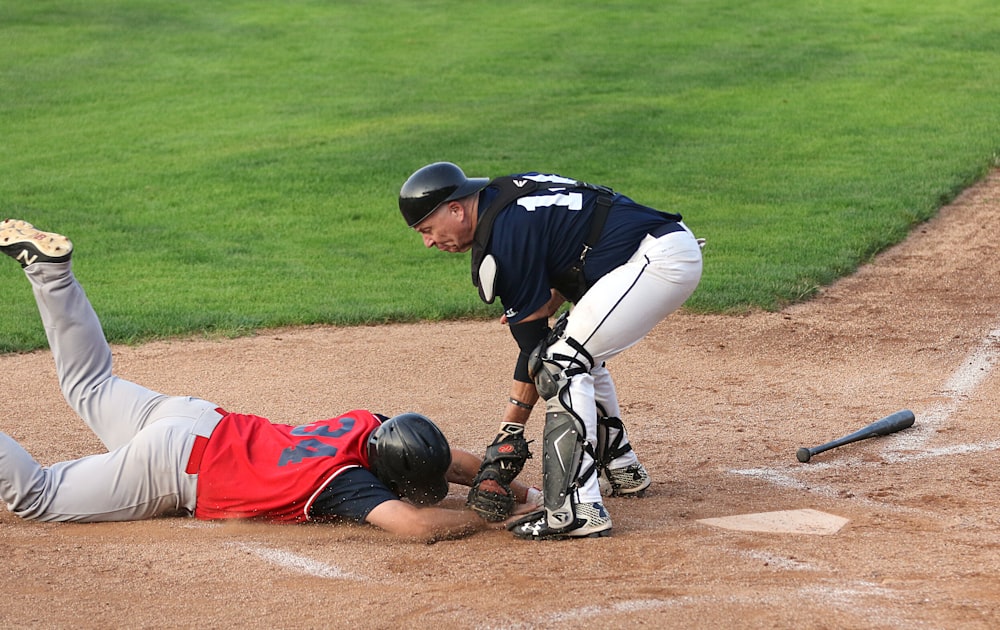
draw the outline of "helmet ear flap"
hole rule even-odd
[[[367,451],[369,466],[369,470],[374,474],[388,486],[389,484],[383,479],[383,475],[380,474],[381,462],[378,445],[381,429],[385,422],[384,420],[382,425],[372,432],[368,439],[367,446]],[[396,492],[395,488],[390,487],[391,491]]]

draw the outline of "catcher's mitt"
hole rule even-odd
[[[467,506],[487,521],[496,522],[505,520],[513,512],[515,501],[511,490],[510,484],[522,469],[527,459],[531,457],[528,445],[523,436],[523,425],[512,423],[503,423],[501,430],[487,450],[480,469],[473,481],[467,500]]]

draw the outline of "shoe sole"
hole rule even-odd
[[[646,490],[651,486],[651,479],[647,477],[645,484],[638,488],[625,490],[616,488],[608,481],[602,477],[602,481],[606,483],[610,490],[605,494],[603,487],[602,490],[602,495],[604,496],[628,498],[640,498],[645,496]]]
[[[620,490],[614,491],[609,495],[613,497],[632,498],[640,498],[645,496],[646,492],[651,484],[648,483],[644,486],[637,489],[625,491]]]
[[[31,224],[25,221],[8,219],[0,223],[0,251],[10,256],[25,266],[44,258],[41,262],[59,261],[68,258],[72,251],[72,243],[68,238],[62,235],[38,230]]]
[[[587,533],[589,534],[580,535],[566,534],[565,538],[571,539],[588,538],[597,538],[610,536],[612,532],[612,528],[610,526],[609,528],[595,532]]]
[[[541,542],[550,541],[591,538],[598,538],[611,536],[612,530],[610,526],[609,528],[602,530],[585,534],[575,535],[571,533],[556,534],[548,536],[525,538],[520,538],[523,540],[531,540]]]

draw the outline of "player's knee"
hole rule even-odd
[[[563,367],[557,363],[540,358],[536,358],[533,363],[529,363],[529,369],[539,394],[543,399],[548,400],[556,396],[563,385]]]
[[[550,334],[537,345],[529,355],[528,364],[528,372],[535,384],[539,395],[547,401],[556,396],[568,386],[570,380],[575,376],[589,372],[593,367],[594,361],[583,345],[569,337],[562,339],[562,335],[565,329],[565,319],[560,317],[560,321]],[[557,347],[568,346],[567,351],[553,352],[552,348],[555,344]]]

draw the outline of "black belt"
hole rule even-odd
[[[660,225],[648,232],[649,235],[658,238],[667,234],[675,232],[684,231],[684,227],[679,222],[673,221],[668,222]]]

